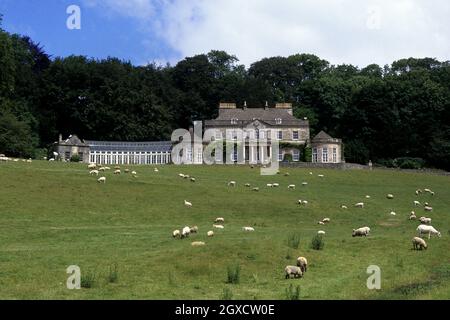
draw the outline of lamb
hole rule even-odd
[[[430,212],[434,209],[430,206],[425,206],[424,209],[426,211]]]
[[[204,246],[205,244],[205,242],[201,241],[195,241],[190,244],[195,247],[200,246]]]
[[[213,227],[219,229],[224,229],[224,226],[222,225],[213,224]]]
[[[413,250],[418,250],[427,249],[427,245],[424,239],[417,237],[412,238]]]
[[[182,229],[181,236],[181,238],[184,238],[189,236],[190,234],[190,227],[186,226]]]
[[[178,236],[178,239],[181,235],[180,230],[174,230],[172,233],[173,238],[177,238]]]
[[[187,201],[188,200],[184,200],[184,205],[187,207],[192,207],[192,203]]]
[[[243,231],[251,231],[249,232],[254,231],[255,231],[253,227],[243,227],[243,229],[242,227]]]
[[[387,199],[392,199],[395,197],[391,194],[387,194],[386,198],[387,196]]]
[[[197,233],[198,231],[198,227],[196,226],[194,226],[190,228],[190,233]]]
[[[106,177],[103,176],[101,177],[97,180],[99,183],[106,183]]]
[[[208,231],[207,234],[208,237],[213,237],[214,236],[214,232],[212,231]]]
[[[117,174],[121,174],[121,170],[119,169],[118,169],[114,171],[115,176]]]
[[[360,203],[357,203],[353,206],[360,208],[364,208],[364,203],[362,202],[358,202]]]
[[[417,218],[414,211],[412,211],[409,217],[409,220],[416,220]]]
[[[301,268],[297,266],[286,266],[285,269],[285,279],[287,279],[291,278],[291,275],[293,275],[295,279],[296,278],[302,277],[303,275]]]
[[[218,222],[223,223],[224,223],[224,218],[223,217],[220,217],[216,218],[214,222],[216,223],[220,223]]]
[[[370,232],[370,228],[366,226],[367,227],[362,227],[357,229],[353,229],[352,236],[352,237],[359,236],[368,236]]]
[[[423,216],[419,218],[420,223],[423,224],[431,224],[431,220],[433,219],[426,217]]]
[[[316,233],[319,235],[325,235],[325,231],[321,230],[320,230]]]
[[[98,170],[92,170],[88,173],[91,175],[95,175],[94,174],[98,176],[99,172]]]
[[[288,189],[295,189],[295,185],[294,184],[290,184],[289,186],[288,184]]]
[[[232,186],[235,187],[236,186],[236,182],[234,181],[229,181],[228,184],[228,186]]]
[[[414,201],[414,205],[417,206],[421,205],[422,204],[418,201]]]
[[[301,256],[297,258],[297,266],[301,268],[302,273],[305,273],[307,270],[307,265],[308,263],[306,258]]]
[[[416,229],[420,237],[423,234],[428,234],[428,239],[430,239],[432,234],[441,237],[441,233],[434,228],[433,226],[421,224]]]

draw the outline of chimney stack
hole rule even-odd
[[[236,109],[236,103],[222,103],[222,101],[219,105],[219,109]]]
[[[268,110],[269,106],[268,105],[268,101],[265,101],[265,105],[264,109],[267,110]]]
[[[60,132],[59,137],[59,138],[58,142],[61,143],[62,141],[62,135]]]
[[[293,103],[276,103],[275,108],[280,109],[284,109],[291,115],[293,115],[292,104]]]
[[[246,110],[247,108],[247,103],[245,100],[244,103],[243,109]]]

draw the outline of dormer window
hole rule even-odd
[[[238,119],[236,118],[232,118],[231,120],[231,124],[234,125],[236,125],[238,123]]]
[[[282,123],[282,119],[280,118],[276,118],[275,121],[277,125],[278,123],[278,125]]]

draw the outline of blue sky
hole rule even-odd
[[[3,28],[10,32],[27,35],[44,46],[45,50],[53,56],[82,55],[98,58],[112,56],[131,61],[134,65],[142,65],[154,61],[162,64],[169,62],[173,64],[187,56],[207,52],[213,49],[226,51],[237,56],[247,66],[264,57],[281,55],[285,56],[301,52],[316,54],[334,64],[349,63],[362,67],[370,63],[388,64],[398,59],[408,57],[433,57],[443,60],[450,60],[450,1],[444,0],[289,0],[280,1],[270,0],[52,0],[0,0],[0,12],[4,15]],[[70,5],[78,5],[81,9],[81,30],[69,30],[66,26],[67,15],[66,8]]]

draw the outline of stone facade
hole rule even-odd
[[[342,140],[340,139],[333,138],[327,134],[323,131],[322,131],[314,137],[311,141],[312,155],[312,162],[317,163],[339,163],[343,162],[342,155]]]
[[[59,140],[56,144],[55,149],[58,154],[59,159],[65,161],[69,161],[73,156],[78,155],[81,162],[89,162],[89,149],[90,151],[89,145],[84,142],[75,135],[70,135],[66,140],[62,140],[62,136],[60,134]]]

